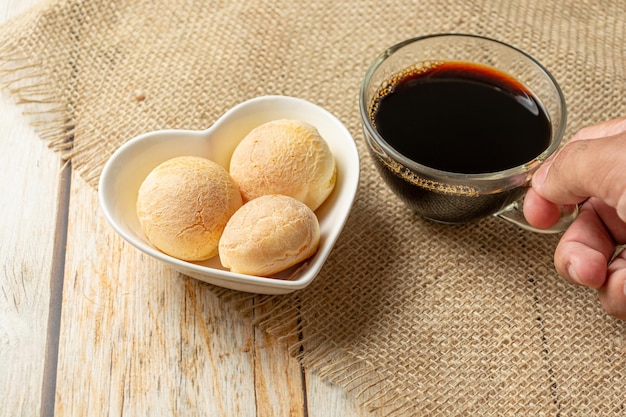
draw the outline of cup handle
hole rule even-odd
[[[579,205],[566,205],[560,206],[561,212],[561,216],[557,223],[551,227],[546,229],[541,229],[534,227],[527,222],[523,213],[523,197],[522,197],[506,207],[502,210],[494,215],[518,226],[526,230],[546,234],[557,233],[565,231],[578,215],[579,211]]]

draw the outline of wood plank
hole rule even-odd
[[[304,416],[309,417],[326,417],[331,416],[354,417],[374,417],[366,410],[360,406],[357,399],[343,388],[326,380],[315,372],[303,369],[300,364],[295,358],[287,358],[288,367],[284,367],[285,359],[282,359],[289,345],[295,346],[300,335],[295,334],[285,339],[278,340],[262,331],[257,329],[256,346],[257,355],[274,355],[269,358],[265,357],[258,361],[257,374],[265,378],[275,378],[283,372],[287,373],[287,380],[292,382],[287,384],[288,390],[275,392],[280,386],[274,381],[266,382],[257,377],[256,389],[258,398],[267,397],[266,404],[271,404],[273,408],[259,408],[258,416],[295,416],[294,410],[299,410],[304,405]],[[271,313],[262,298],[260,304],[254,308],[255,317],[266,316]],[[299,394],[293,391],[298,384],[298,379],[303,383],[306,396],[304,404],[300,403]],[[297,316],[289,327],[298,328]]]
[[[254,327],[228,304],[217,298],[209,285],[181,276],[142,254],[115,234],[100,212],[95,191],[76,174],[72,177],[67,254],[59,355],[56,404],[56,413],[60,415],[81,415],[97,413],[108,415],[207,415],[215,416],[302,415],[302,384],[299,378],[299,366],[279,345],[255,334]],[[292,392],[301,399],[294,400],[295,407],[289,402],[275,402],[257,393],[255,384],[262,385],[261,393]]]
[[[58,415],[112,414],[117,415],[305,416],[366,416],[342,389],[302,370],[298,362],[287,354],[285,343],[255,328],[227,303],[219,300],[209,286],[178,275],[142,255],[115,235],[100,215],[95,192],[74,173],[71,184],[70,226],[63,298],[61,335],[51,335],[59,338],[59,363],[47,343],[51,293],[50,282],[53,266],[55,234],[61,169],[58,157],[37,138],[18,108],[4,95],[0,100],[0,144],[6,151],[2,156],[3,170],[0,174],[0,227],[1,291],[0,300],[0,359],[4,372],[0,374],[0,416],[49,414],[47,407],[55,406]],[[36,0],[5,0],[0,6],[0,22],[34,4]],[[46,369],[54,383],[54,372],[58,372],[55,404],[46,399],[44,384]],[[255,314],[263,314],[263,307],[254,307]],[[304,393],[304,380],[310,392]]]
[[[369,417],[380,416],[380,413],[370,413],[364,407],[360,406],[358,400],[354,395],[337,385],[329,382],[325,379],[321,377],[315,372],[307,372],[306,377],[306,387],[308,407],[308,417],[346,416],[355,417]]]
[[[48,328],[51,293],[51,278],[53,271],[55,233],[59,190],[60,160],[37,136],[22,111],[4,91],[0,96],[0,147],[3,151],[0,155],[0,231],[0,365],[3,369],[0,373],[0,416],[34,416],[42,413],[42,398],[46,397],[43,381],[46,369],[51,370],[50,379],[54,379],[54,348],[47,350]],[[33,5],[35,0],[4,0],[0,6],[0,23]],[[46,352],[53,354],[46,368]]]
[[[55,232],[60,159],[40,141],[15,107],[3,99],[0,103],[0,149],[4,149],[0,162],[3,168],[0,172],[0,231],[0,265],[0,360],[3,370],[0,374],[0,396],[3,400],[0,415],[35,415],[39,413],[46,347],[51,278]]]
[[[68,241],[57,385],[56,415],[80,415],[98,413],[105,415],[161,415],[262,416],[316,416],[341,415],[346,417],[367,415],[342,389],[310,374],[303,376],[299,363],[288,355],[285,342],[254,328],[246,318],[231,305],[216,296],[212,287],[192,279],[181,276],[142,254],[115,235],[100,213],[95,192],[78,175],[73,174]],[[305,405],[302,383],[305,378],[310,391]],[[258,314],[264,314],[263,307],[250,306]]]
[[[280,340],[259,329],[255,329],[255,393],[257,400],[257,416],[305,416],[304,371],[297,360],[287,354],[288,344],[297,342],[298,334],[284,340]],[[266,305],[254,305],[254,313],[256,317],[263,315],[269,310]]]

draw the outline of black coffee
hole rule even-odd
[[[460,62],[445,62],[426,68],[406,71],[388,82],[377,94],[371,107],[370,115],[373,125],[385,141],[404,156],[425,166],[449,172],[471,174],[497,172],[518,166],[534,159],[550,145],[551,125],[546,111],[539,100],[519,82],[506,74],[485,66]],[[429,185],[428,179],[418,178],[387,166],[379,159],[380,171],[390,185],[411,205],[431,219],[447,222],[462,222],[485,216],[506,206],[521,194],[521,190],[485,195],[476,195]]]
[[[456,173],[484,173],[500,171],[520,165],[533,159],[548,147],[551,134],[551,126],[547,114],[539,100],[521,84],[507,75],[491,68],[467,63],[447,62],[432,68],[407,73],[392,82],[393,88],[378,96],[373,108],[373,122],[378,132],[391,146],[410,159],[433,168]]]

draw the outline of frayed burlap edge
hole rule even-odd
[[[319,334],[305,334],[308,327],[300,310],[299,298],[297,294],[290,294],[280,297],[239,292],[214,286],[213,291],[223,302],[233,306],[250,323],[287,346],[288,354],[306,368],[315,370],[315,374],[327,382],[341,387],[351,394],[359,405],[381,417],[409,415],[416,407],[410,393],[404,393],[396,386],[388,386],[384,383],[388,378],[380,368],[355,352],[346,351],[330,339]],[[259,314],[259,309],[264,311]]]
[[[321,335],[302,335],[307,327],[302,320],[297,296],[278,297],[236,292],[215,286],[214,291],[224,302],[234,303],[238,311],[255,326],[287,345],[288,354],[304,366],[315,371],[324,380],[342,387],[355,397],[356,402],[371,412],[377,411],[382,416],[402,415],[411,410],[413,405],[409,397],[393,387],[388,387],[383,383],[386,379],[378,367],[366,359],[340,348],[331,340]],[[51,149],[59,154],[63,163],[68,164],[80,150],[75,148],[74,138],[76,131],[75,117],[71,103],[67,102],[65,88],[54,82],[55,76],[47,72],[45,63],[36,61],[22,38],[16,37],[0,44],[0,90],[7,93],[20,106],[38,135]],[[45,1],[38,6],[6,23],[2,29],[9,31],[31,21],[33,15],[45,13],[41,10],[47,6]],[[92,157],[90,162],[82,166],[80,173],[88,183],[99,176],[98,168],[102,162]],[[268,312],[257,314],[256,309],[267,304]],[[81,149],[95,144],[84,143]]]
[[[23,114],[26,116],[40,138],[46,142],[50,148],[59,153],[64,162],[68,163],[73,156],[74,118],[64,97],[63,93],[53,81],[51,76],[44,69],[43,63],[35,61],[27,49],[25,39],[18,37],[13,37],[0,44],[0,90],[8,94],[23,110]],[[32,16],[38,14],[46,6],[45,2],[18,16],[3,25],[3,30],[9,33],[14,32],[26,22],[32,21]]]
[[[312,369],[324,379],[343,387],[354,396],[360,404],[385,416],[410,414],[415,404],[410,402],[408,395],[388,387],[381,369],[357,354],[338,347],[332,339],[319,335],[307,335],[307,323],[303,321],[305,315],[301,314],[299,296],[270,297],[217,291],[226,299],[240,305],[240,311],[250,316],[254,325],[282,341],[288,342],[289,353],[305,366]],[[42,139],[61,155],[64,161],[68,161],[79,152],[73,141],[76,127],[72,97],[64,98],[64,81],[55,79],[54,74],[46,72],[44,62],[35,61],[27,43],[23,45],[18,37],[0,45],[0,75],[1,87],[14,97],[32,119],[33,125]],[[80,169],[82,176],[90,182],[99,174],[98,168],[103,158],[103,153],[91,152],[86,163]],[[98,146],[97,139],[83,137],[80,146],[82,150],[88,147]],[[20,19],[11,26],[16,30],[26,19]],[[255,310],[260,305],[267,307],[262,314],[257,314]],[[72,80],[71,75],[66,72],[67,80]]]
[[[6,91],[24,109],[23,113],[27,116],[41,139],[45,140],[50,148],[59,153],[64,161],[69,161],[72,156],[72,151],[74,131],[74,125],[71,114],[66,108],[61,97],[52,93],[51,84],[43,81],[47,76],[40,70],[41,66],[33,63],[23,54],[14,52],[10,54],[6,52],[10,50],[16,51],[12,45],[0,45],[0,90]]]

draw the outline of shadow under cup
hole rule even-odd
[[[360,90],[360,109],[364,133],[372,157],[379,172],[392,191],[420,215],[434,221],[446,223],[465,223],[496,214],[523,227],[535,230],[525,222],[520,204],[534,172],[560,145],[566,122],[565,100],[557,83],[543,66],[526,53],[499,41],[473,35],[439,34],[407,40],[388,49],[376,59],[367,72]],[[506,82],[518,85],[535,99],[544,113],[546,122],[545,143],[533,153],[525,157],[515,145],[523,140],[518,137],[497,137],[497,143],[487,145],[480,141],[480,130],[464,125],[472,122],[473,115],[481,111],[480,104],[470,101],[466,104],[468,117],[464,121],[448,119],[451,115],[442,115],[442,124],[458,125],[464,141],[475,141],[479,150],[481,146],[489,148],[470,155],[457,155],[459,169],[448,169],[446,164],[453,153],[444,143],[431,146],[436,141],[442,141],[433,132],[433,127],[422,128],[439,117],[422,108],[401,108],[405,115],[397,123],[414,126],[414,130],[404,141],[430,143],[430,155],[424,155],[424,163],[421,153],[406,152],[389,131],[377,128],[376,115],[381,98],[396,91],[402,82],[412,79],[422,80],[434,68],[442,68],[448,63],[453,66],[491,70],[506,77]],[[475,166],[465,169],[466,161],[483,158],[489,167],[484,171]],[[465,98],[463,90],[452,90],[444,101]],[[492,82],[480,74],[478,83]],[[427,102],[435,92],[424,93]],[[507,89],[495,83],[495,90]],[[491,164],[502,160],[505,165]],[[495,120],[503,117],[493,114]],[[439,161],[431,163],[428,158]]]

